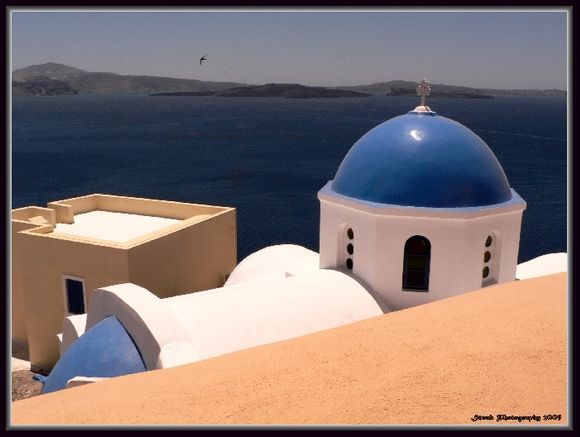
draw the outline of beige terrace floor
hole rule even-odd
[[[59,234],[79,236],[119,242],[124,242],[180,222],[180,220],[174,219],[143,215],[96,210],[89,212],[75,215],[75,222],[72,224],[66,224],[60,223],[56,225],[54,233]]]

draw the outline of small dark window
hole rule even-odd
[[[349,243],[347,246],[347,251],[349,255],[352,255],[354,252],[354,248],[353,244]]]
[[[428,291],[429,279],[430,252],[431,248],[430,242],[425,237],[419,236],[414,236],[407,240],[404,250],[403,275],[403,289],[410,290],[415,290]]]
[[[353,260],[350,258],[349,257],[346,261],[346,265],[348,269],[352,270],[353,268]]]
[[[410,289],[416,289],[421,290],[426,289],[425,284],[424,272],[419,271],[415,270],[410,270],[407,272],[406,283],[405,288]]]
[[[348,228],[347,233],[348,238],[352,240],[354,237],[354,233],[352,229],[353,228]]]
[[[424,270],[426,267],[426,261],[427,261],[424,255],[422,254],[419,255],[415,254],[409,254],[407,258],[407,267],[410,269],[417,269]]]
[[[485,247],[490,247],[492,243],[492,237],[490,236],[488,236],[485,243]]]
[[[491,256],[491,255],[489,251],[486,251],[484,254],[484,262],[486,263],[490,260]]]
[[[489,275],[490,271],[489,267],[486,266],[483,268],[482,275],[483,278],[487,278]]]
[[[69,314],[81,314],[85,313],[84,302],[84,286],[82,281],[66,278],[65,281],[66,286],[67,302],[68,307],[67,309]]]

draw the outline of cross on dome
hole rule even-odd
[[[430,95],[431,91],[431,87],[424,78],[419,84],[416,89],[417,95],[421,95],[421,101],[420,106],[416,107],[414,111],[425,112],[432,112],[430,108],[426,104],[426,97]]]

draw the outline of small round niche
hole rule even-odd
[[[482,277],[485,278],[487,278],[488,277],[490,272],[489,267],[485,266],[483,269],[482,273]]]

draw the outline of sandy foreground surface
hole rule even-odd
[[[12,402],[12,425],[34,424],[149,425],[252,424],[288,425],[297,424],[372,424],[561,425],[567,425],[567,275],[564,273],[504,284],[287,341],[259,347],[179,367],[131,375]],[[517,420],[508,416],[528,416],[537,415],[541,421]],[[492,420],[472,420],[475,415],[492,416]],[[560,415],[561,419],[546,420],[545,415]],[[503,413],[509,417],[507,421],[496,421]]]

